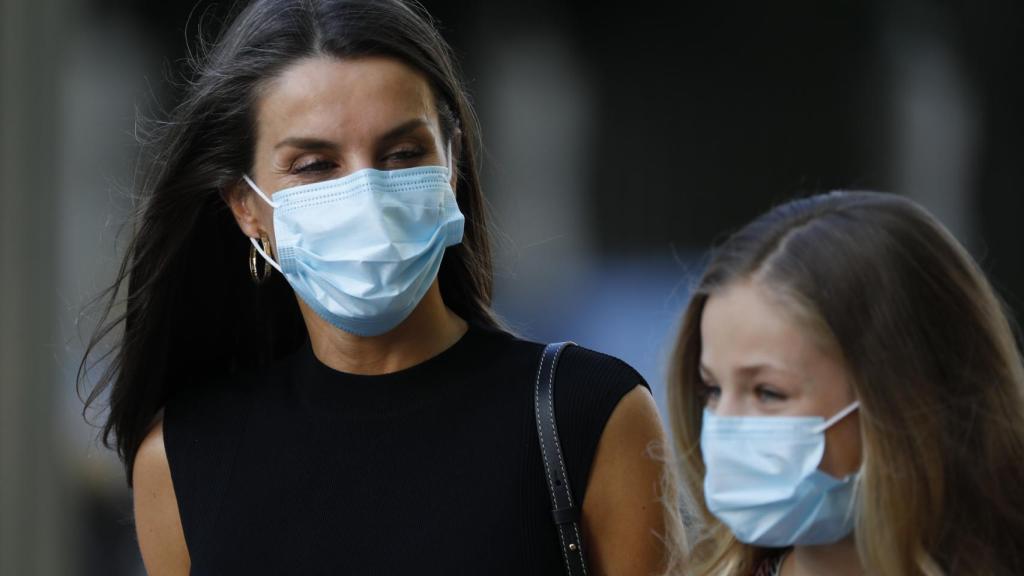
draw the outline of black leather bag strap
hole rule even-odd
[[[552,506],[553,519],[557,529],[567,572],[570,576],[587,576],[580,525],[580,504],[574,501],[557,430],[554,406],[554,390],[555,376],[558,359],[563,350],[574,342],[548,344],[543,352],[537,374],[534,393],[535,417],[544,468]]]

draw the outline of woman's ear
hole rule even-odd
[[[253,194],[245,180],[239,179],[237,182],[221,190],[221,196],[232,212],[239,227],[244,234],[251,238],[260,238],[262,232],[257,212],[253,204]]]

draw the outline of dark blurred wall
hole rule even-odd
[[[880,189],[914,196],[939,215],[983,261],[1018,311],[1024,297],[1024,244],[1016,235],[1015,218],[1022,208],[1024,118],[1019,105],[1024,95],[1024,45],[1024,4],[1008,0],[984,2],[932,2],[923,0],[759,3],[746,2],[617,4],[614,9],[595,9],[592,3],[552,2],[479,2],[433,0],[425,2],[462,59],[471,88],[479,95],[495,72],[494,49],[526,38],[558,35],[575,55],[579,74],[586,78],[587,100],[584,207],[579,209],[593,229],[590,245],[603,254],[664,252],[668,246],[703,248],[775,203],[793,196],[839,188]],[[214,30],[230,5],[212,2],[142,3],[94,0],[103,10],[130,13],[173,61],[186,56],[185,40],[202,27]],[[928,108],[929,94],[942,98],[948,90],[966,97]],[[933,133],[945,134],[958,141],[928,149]],[[912,116],[917,108],[938,113],[915,125]],[[487,121],[493,101],[479,98],[480,115]],[[943,132],[950,105],[959,125]],[[955,175],[942,174],[952,149]],[[550,143],[543,139],[534,144],[541,150]],[[502,157],[488,159],[500,168]],[[485,123],[485,144],[492,128]]]
[[[1024,181],[1024,79],[1024,3],[900,0],[764,3],[619,3],[600,11],[593,2],[426,0],[461,62],[483,123],[485,192],[495,215],[498,308],[540,339],[566,336],[624,357],[648,377],[657,396],[662,379],[654,370],[686,296],[685,285],[706,249],[754,216],[788,197],[838,188],[881,189],[908,195],[934,211],[980,260],[1018,315],[1024,313],[1024,246],[1017,225]],[[128,209],[134,149],[134,114],[174,107],[188,55],[198,49],[200,31],[212,39],[235,1],[3,0],[0,99],[3,169],[0,173],[0,253],[6,275],[0,298],[0,573],[78,574],[138,574],[141,568],[131,526],[131,502],[116,462],[80,427],[79,404],[70,391],[78,356],[76,306],[108,282],[118,261],[115,238]],[[90,446],[65,445],[67,463],[56,458],[61,433]],[[75,490],[66,490],[66,467],[76,471]],[[48,547],[61,545],[70,552],[54,556]]]
[[[928,206],[981,259],[1019,315],[1024,306],[1024,248],[1016,222],[1024,203],[1024,115],[1019,104],[1024,101],[1024,4],[1017,2],[878,1],[874,2],[700,3],[646,3],[634,9],[582,10],[565,3],[488,3],[471,28],[490,43],[553,20],[584,57],[595,98],[586,209],[596,229],[596,245],[602,253],[664,252],[667,245],[704,248],[772,205],[791,196],[837,189],[877,189],[907,194]],[[487,76],[489,63],[467,50],[475,77]]]

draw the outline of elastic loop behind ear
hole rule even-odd
[[[243,174],[243,178],[250,187],[269,205],[274,208],[278,208],[278,203],[273,202],[268,196],[263,193],[263,192],[248,175]]]
[[[859,408],[859,401],[855,401],[844,408],[821,425],[816,428],[818,432],[826,430],[855,410]]]

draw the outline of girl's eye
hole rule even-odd
[[[293,173],[315,173],[329,170],[334,167],[331,162],[324,160],[318,160],[299,165],[293,169]]]
[[[699,396],[705,404],[716,402],[719,398],[721,394],[721,390],[720,387],[702,382],[700,387]]]
[[[755,388],[755,394],[760,402],[778,402],[786,400],[787,396],[784,394],[766,386],[760,385]]]

